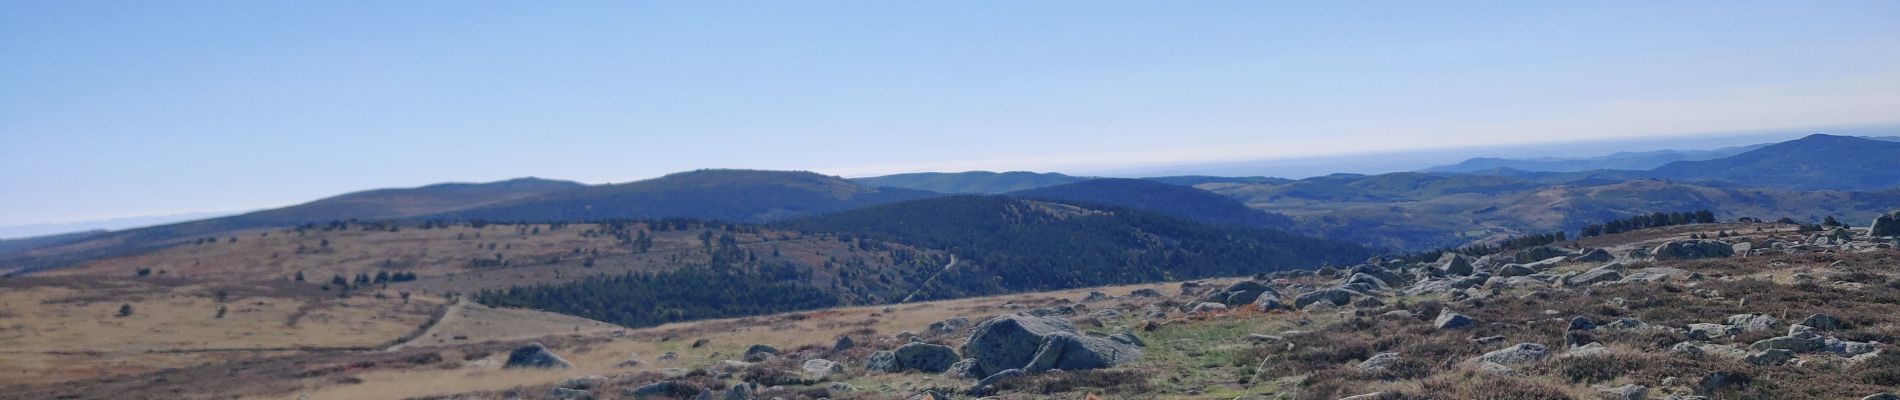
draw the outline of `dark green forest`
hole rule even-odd
[[[784,222],[778,226],[804,231],[848,234],[945,251],[962,257],[969,265],[950,269],[927,292],[962,295],[1043,290],[1217,276],[1230,276],[1362,261],[1372,252],[1360,246],[1265,230],[1210,226],[1150,212],[1116,208],[1070,210],[1068,205],[1028,201],[1000,196],[953,196],[870,207]]]
[[[1232,198],[1197,188],[1144,179],[1095,179],[1085,181],[1007,193],[1014,197],[1049,200],[1079,204],[1091,204],[1145,210],[1208,224],[1278,230],[1283,230],[1295,223],[1293,219],[1284,215],[1253,209]]]
[[[755,228],[747,225],[723,225],[700,236],[712,261],[665,272],[644,272],[558,284],[479,292],[474,299],[486,305],[534,308],[582,316],[629,326],[648,326],[670,322],[899,301],[914,291],[918,300],[1220,276],[1228,276],[1358,262],[1372,253],[1363,247],[1267,230],[1212,226],[1150,212],[1106,207],[1087,208],[999,196],[953,196],[872,207],[784,222],[775,226],[849,244],[855,249],[890,255],[889,264],[872,264],[859,257],[829,261],[821,266],[800,267],[741,249],[725,232]],[[642,233],[626,229],[603,229],[635,247]],[[955,267],[944,269],[944,252],[960,257]],[[610,224],[606,227],[630,227],[634,224]]]
[[[491,306],[532,308],[585,317],[632,327],[641,327],[688,320],[740,316],[831,307],[841,304],[838,293],[814,287],[810,270],[787,264],[765,263],[756,255],[741,249],[727,230],[717,236],[709,229],[700,238],[711,258],[706,264],[686,266],[672,271],[631,273],[618,276],[595,278],[553,285],[518,286],[503,290],[485,290],[474,295],[477,302]],[[651,223],[647,226],[670,226],[690,224],[681,220],[679,224]],[[636,238],[646,238],[644,231],[631,233]],[[630,224],[609,224],[604,226],[624,228]],[[613,231],[617,236],[628,235],[625,230]],[[630,239],[628,245],[637,245],[638,239]]]

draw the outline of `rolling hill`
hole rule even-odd
[[[1844,190],[1876,190],[1900,186],[1900,142],[1845,136],[1817,134],[1799,139],[1770,145],[1728,157],[1708,160],[1675,162],[1651,170],[1648,175],[1660,178],[1699,181],[1719,181],[1758,186],[1782,187],[1801,190],[1829,189]]]
[[[1288,226],[1291,232],[1391,249],[1420,250],[1561,230],[1574,233],[1585,224],[1655,212],[1711,210],[1722,220],[1747,217],[1774,219],[1784,217],[1813,223],[1830,214],[1848,221],[1861,221],[1900,206],[1900,190],[1861,192],[1829,190],[1795,190],[1753,187],[1725,183],[1648,179],[1581,179],[1570,183],[1550,184],[1508,177],[1448,174],[1398,173],[1368,176],[1338,175],[1306,179],[1288,184],[1202,185],[1208,190],[1240,200],[1249,207],[1292,217],[1298,222]]]
[[[1057,173],[1040,173],[1020,171],[1002,172],[971,171],[954,173],[912,173],[853,179],[853,181],[872,187],[892,187],[944,193],[983,194],[996,194],[1076,182],[1089,178],[1069,176]]]
[[[510,221],[576,221],[633,218],[689,218],[741,222],[764,222],[939,195],[931,192],[897,188],[878,188],[861,185],[845,179],[808,172],[710,169],[671,174],[658,178],[627,183],[590,186],[476,208],[440,214],[431,217],[450,219],[480,219]]]
[[[954,173],[911,173],[852,179],[852,181],[869,186],[903,188],[953,194],[1001,194],[1074,183],[1098,178],[1074,176],[1057,173],[1043,173],[1020,171],[1002,172],[970,171]],[[1184,186],[1219,183],[1235,184],[1284,183],[1293,181],[1288,179],[1257,176],[1242,176],[1238,177],[1195,175],[1143,177],[1139,179]]]
[[[212,236],[224,236],[239,230],[280,227],[337,220],[373,220],[407,218],[455,211],[585,187],[581,183],[533,178],[521,178],[487,183],[447,183],[412,188],[378,189],[335,196],[292,206],[231,216],[120,231],[90,234],[76,240],[66,240],[38,246],[10,246],[0,253],[0,273],[12,273],[58,267],[89,259],[132,254]]]
[[[1105,178],[1007,193],[1009,196],[1071,203],[1102,205],[1151,211],[1207,224],[1283,230],[1294,221],[1288,217],[1249,208],[1237,200],[1201,189],[1145,179]]]
[[[1455,164],[1425,168],[1422,172],[1477,173],[1487,170],[1503,168],[1523,171],[1546,172],[1574,172],[1596,170],[1648,170],[1673,162],[1707,160],[1725,157],[1760,148],[1767,144],[1730,147],[1712,150],[1663,150],[1632,152],[1619,152],[1603,156],[1576,158],[1530,158],[1522,159],[1482,157],[1474,158]]]
[[[1211,226],[1151,212],[1122,208],[1087,206],[996,196],[962,195],[895,203],[788,221],[777,226],[804,231],[838,233],[944,251],[961,257],[968,263],[949,270],[924,291],[937,298],[999,292],[1051,289],[1229,275],[1237,275],[1360,261],[1371,253],[1361,246],[1274,231]]]

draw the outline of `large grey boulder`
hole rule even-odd
[[[1361,273],[1354,273],[1342,284],[1345,285],[1375,291],[1384,291],[1390,289],[1390,285],[1385,280],[1369,274]]]
[[[1612,263],[1585,272],[1570,276],[1564,279],[1565,286],[1582,286],[1605,282],[1613,282],[1621,280],[1624,278],[1620,271],[1622,266],[1616,263]]]
[[[1843,328],[1844,325],[1841,320],[1832,316],[1824,314],[1813,314],[1798,324],[1824,331],[1833,331]]]
[[[1538,271],[1526,265],[1513,263],[1514,264],[1507,264],[1499,268],[1496,272],[1495,276],[1507,278],[1511,277],[1526,276],[1536,274]]]
[[[1314,291],[1297,296],[1294,301],[1294,307],[1304,309],[1308,305],[1319,302],[1326,302],[1338,306],[1342,306],[1350,304],[1351,300],[1361,294],[1351,290],[1336,287]]]
[[[1871,223],[1870,231],[1870,235],[1875,237],[1896,236],[1900,236],[1900,210],[1895,210],[1879,216]]]
[[[1521,343],[1507,348],[1483,354],[1474,359],[1474,361],[1494,363],[1507,366],[1530,363],[1541,361],[1548,357],[1550,351],[1545,345],[1534,343]]]
[[[570,368],[572,364],[553,353],[540,343],[535,342],[515,349],[511,351],[508,358],[502,368]]]
[[[829,378],[833,375],[844,372],[844,366],[840,363],[824,359],[811,359],[802,364],[801,369],[805,372],[807,376],[816,380],[824,380]]]
[[[865,365],[867,370],[878,372],[893,373],[902,371],[901,370],[894,352],[886,350],[874,352],[868,357]]]
[[[1455,277],[1443,279],[1432,279],[1421,281],[1406,289],[1406,293],[1414,295],[1441,294],[1474,287],[1482,284],[1491,277],[1488,273],[1479,272],[1469,276]]]
[[[1278,297],[1277,293],[1263,282],[1252,280],[1243,280],[1230,285],[1223,289],[1212,292],[1204,299],[1209,302],[1215,302],[1230,306],[1244,305],[1254,303],[1260,296],[1267,295]]]
[[[1545,245],[1535,247],[1517,252],[1514,256],[1516,262],[1521,263],[1528,263],[1537,262],[1554,258],[1569,258],[1578,254],[1574,251],[1554,246]]]
[[[1034,374],[1052,369],[1077,370],[1104,368],[1133,361],[1141,356],[1141,348],[1133,343],[1061,332],[1046,337],[1042,346],[1023,369]]]
[[[1452,253],[1444,253],[1436,264],[1437,273],[1448,275],[1469,275],[1474,272],[1472,263],[1468,256]]]
[[[1781,321],[1777,318],[1764,314],[1738,314],[1730,316],[1725,320],[1726,324],[1734,326],[1738,328],[1743,332],[1770,332],[1780,330],[1779,328]]]
[[[1358,364],[1358,369],[1369,371],[1381,371],[1385,370],[1393,364],[1402,360],[1402,356],[1398,353],[1394,352],[1386,352],[1377,354]]]
[[[931,332],[944,333],[954,332],[970,324],[970,319],[963,317],[956,317],[932,323],[926,329]]]
[[[1703,239],[1705,240],[1683,240],[1671,241],[1657,247],[1650,252],[1656,260],[1675,260],[1713,258],[1724,258],[1733,256],[1734,252],[1732,245],[1721,241]]]
[[[948,346],[925,343],[909,343],[899,347],[893,352],[897,363],[898,370],[903,371],[913,370],[931,373],[940,373],[948,370],[950,366],[960,360],[955,351]]]
[[[1002,315],[979,324],[962,347],[963,356],[976,359],[980,371],[1002,371],[1011,369],[1040,370],[1035,368],[1051,368],[1074,370],[1106,367],[1136,359],[1141,355],[1140,342],[1124,334],[1104,338],[1079,335],[1076,327],[1067,320],[1019,315]]]
[[[854,340],[847,336],[839,336],[832,347],[833,352],[841,351],[849,349],[856,345]]]
[[[1779,365],[1794,359],[1794,352],[1786,349],[1768,349],[1748,356],[1744,359],[1749,363],[1755,365]]]
[[[1826,338],[1812,332],[1801,332],[1794,335],[1775,337],[1761,340],[1754,343],[1749,347],[1759,350],[1771,350],[1776,349],[1787,350],[1799,353],[1818,351],[1828,347]]]
[[[1733,336],[1741,332],[1739,328],[1731,325],[1721,324],[1696,323],[1688,325],[1687,336],[1695,340],[1712,340],[1729,337]]]
[[[778,354],[779,350],[773,346],[762,344],[755,344],[748,347],[744,354],[745,360],[751,362],[758,362],[772,357]]]
[[[1825,342],[1826,346],[1825,350],[1837,353],[1843,357],[1851,358],[1876,352],[1880,349],[1877,344],[1873,342],[1858,342],[1841,340],[1834,338],[1827,338]]]
[[[1568,258],[1569,261],[1576,262],[1607,262],[1613,260],[1614,256],[1604,249],[1598,248],[1590,248],[1584,250],[1578,254]]]
[[[1440,312],[1438,316],[1434,321],[1434,328],[1441,330],[1451,330],[1469,328],[1475,324],[1475,320],[1467,316],[1454,312],[1449,309],[1445,309]]]

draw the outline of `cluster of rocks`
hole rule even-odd
[[[1751,364],[1762,365],[1798,364],[1808,362],[1804,355],[1833,355],[1845,359],[1851,364],[1871,359],[1884,345],[1879,343],[1847,341],[1823,334],[1841,328],[1841,320],[1824,314],[1816,314],[1786,328],[1785,335],[1762,339],[1743,346],[1739,343],[1724,343],[1744,333],[1780,331],[1783,321],[1771,316],[1758,314],[1738,314],[1730,317],[1722,324],[1706,323],[1691,324],[1686,331],[1689,341],[1676,344],[1671,351],[1676,353],[1694,355],[1710,355],[1744,359]]]
[[[968,376],[986,376],[985,381],[993,382],[1000,375],[1016,375],[1056,370],[1081,370],[1111,367],[1138,359],[1145,344],[1130,332],[1109,335],[1092,332],[1081,332],[1069,320],[1031,315],[1002,315],[979,324],[962,347],[961,354],[973,360],[962,373]],[[989,386],[980,382],[968,391],[981,394]]]
[[[875,341],[882,343],[895,339],[907,342],[893,348],[872,352],[862,363],[864,373],[929,373],[976,381],[966,391],[976,396],[987,392],[998,380],[1056,370],[1070,371],[1112,367],[1140,358],[1145,344],[1130,332],[1111,334],[1081,330],[1064,315],[1078,313],[1075,307],[1062,306],[1041,308],[1002,315],[974,325],[960,317],[932,324],[925,330],[939,336],[968,329],[970,335],[959,348],[922,341],[926,336],[908,333]],[[744,361],[726,360],[704,367],[705,374],[722,380],[737,377],[749,370],[795,362],[796,373],[810,383],[840,379],[851,368],[845,363],[817,356],[834,355],[861,345],[846,335],[829,349],[810,350],[810,346],[787,353],[767,344],[750,345],[742,355]],[[510,356],[507,368],[564,368],[571,365],[537,343],[518,348]],[[561,399],[592,399],[609,378],[590,376],[565,380],[549,392],[549,397]],[[695,390],[683,381],[670,379],[620,390],[623,397],[640,398],[688,394]],[[704,388],[697,398],[750,399],[760,388],[757,382],[742,382],[721,392]],[[833,391],[851,390],[849,385],[833,382],[829,388]],[[677,372],[675,378],[687,375],[684,371]]]
[[[881,349],[862,359],[861,373],[925,373],[975,381],[964,394],[986,396],[998,381],[1051,371],[1108,368],[1141,358],[1145,344],[1128,329],[1114,334],[1082,329],[1077,326],[1108,327],[1135,315],[1137,329],[1150,330],[1188,318],[1216,318],[1235,312],[1337,312],[1371,316],[1366,310],[1385,310],[1377,316],[1431,321],[1432,330],[1481,331],[1484,326],[1508,321],[1483,321],[1455,310],[1513,289],[1574,290],[1641,282],[1681,282],[1703,299],[1720,300],[1721,293],[1695,288],[1702,275],[1676,268],[1647,267],[1645,262],[1735,257],[1798,251],[1890,248],[1900,231],[1899,211],[1881,216],[1869,230],[1833,229],[1798,241],[1746,240],[1739,238],[1670,240],[1614,254],[1608,249],[1544,246],[1476,257],[1449,252],[1430,262],[1401,262],[1376,259],[1350,267],[1268,273],[1222,286],[1200,281],[1184,282],[1175,298],[1153,289],[1140,289],[1119,297],[1093,291],[1078,300],[1003,305],[1012,312],[977,323],[960,316],[930,324],[919,333],[907,332],[864,342],[843,336],[828,350],[783,352],[769,345],[753,345],[743,353],[743,361],[727,360],[705,368],[713,376],[726,379],[755,366],[780,365],[813,382],[834,381],[852,373],[855,357],[843,352],[866,344]],[[1546,318],[1564,324],[1563,349],[1501,336],[1472,339],[1492,350],[1463,361],[1465,366],[1484,373],[1511,375],[1553,359],[1609,354],[1616,351],[1595,340],[1596,335],[1620,332],[1651,332],[1689,339],[1670,347],[1672,353],[1687,357],[1726,357],[1757,365],[1800,365],[1814,361],[1856,363],[1870,359],[1887,347],[1881,343],[1844,340],[1831,335],[1845,323],[1829,315],[1815,314],[1794,324],[1763,314],[1737,314],[1723,320],[1677,327],[1651,324],[1632,318],[1599,321],[1581,316],[1559,319],[1548,310]],[[562,368],[571,365],[536,343],[511,352],[506,368]],[[587,393],[608,380],[591,376],[565,380],[550,397],[568,399],[593,398]],[[1389,305],[1385,302],[1436,296],[1447,306],[1432,316]],[[1747,378],[1716,373],[1688,385],[1662,384],[1671,387],[1691,386],[1704,395]],[[1597,387],[1604,398],[1639,399],[1649,396],[1650,387],[1627,384]],[[1404,354],[1384,351],[1357,363],[1365,371],[1385,371],[1403,360]],[[680,382],[664,381],[622,391],[628,397],[681,392]],[[741,383],[723,391],[725,398],[745,399],[761,389],[754,383]],[[1277,343],[1305,332],[1289,331],[1275,335],[1253,334],[1245,339],[1257,343]],[[958,347],[943,344],[967,334]],[[849,389],[849,385],[833,382],[832,389]],[[713,399],[710,389],[699,395]]]

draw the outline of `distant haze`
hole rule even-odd
[[[1227,176],[1270,176],[1294,179],[1338,173],[1372,174],[1420,170],[1479,157],[1526,159],[1535,158],[1573,158],[1602,156],[1620,152],[1638,152],[1664,150],[1712,150],[1727,147],[1752,145],[1785,141],[1816,133],[1858,136],[1882,136],[1900,134],[1900,124],[1866,124],[1860,125],[1674,135],[1659,135],[1655,137],[1448,148],[1347,154],[1318,157],[1293,157],[1263,160],[1207,163],[1182,163],[1137,167],[1107,167],[1091,171],[1086,168],[1078,172],[1112,176],[1222,175]]]
[[[234,212],[196,212],[188,213],[118,218],[62,223],[29,224],[21,225],[0,226],[0,239],[10,239],[95,230],[114,230],[159,225],[170,223],[209,218],[235,214]]]

